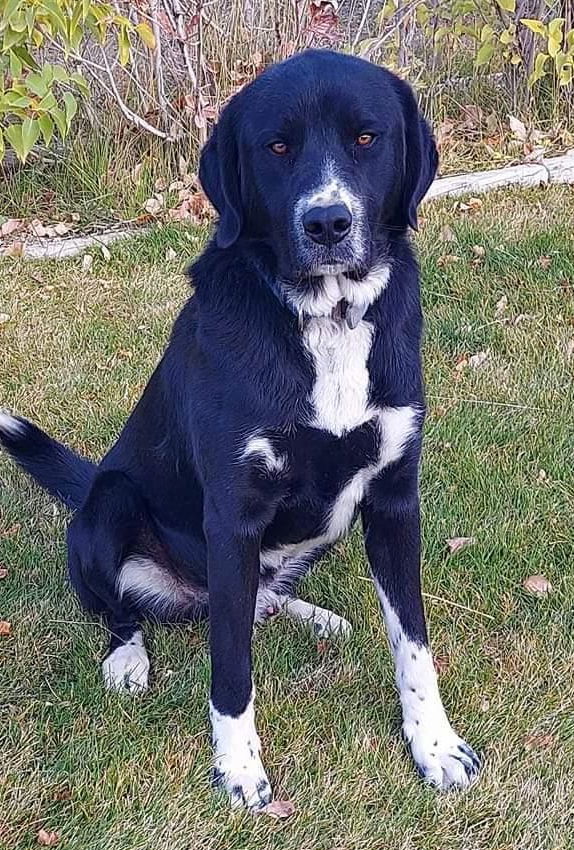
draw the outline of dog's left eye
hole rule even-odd
[[[289,151],[287,144],[281,141],[274,141],[267,146],[274,154],[278,156],[282,156],[286,155]]]
[[[361,147],[368,147],[372,145],[376,138],[376,135],[372,133],[362,133],[355,140],[357,145]]]

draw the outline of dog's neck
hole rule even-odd
[[[382,262],[375,266],[360,280],[355,280],[343,273],[325,274],[315,277],[306,291],[302,292],[289,287],[284,292],[286,304],[298,318],[301,326],[307,319],[323,317],[346,323],[350,329],[356,328],[363,318],[368,309],[380,296],[387,286],[390,278],[391,271],[389,262]]]

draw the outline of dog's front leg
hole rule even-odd
[[[212,509],[207,509],[205,527],[208,550],[208,573],[210,624],[211,676],[210,716],[212,727],[214,754],[214,783],[227,791],[233,806],[243,806],[255,810],[271,801],[272,792],[260,758],[260,742],[255,726],[251,655],[251,643],[256,595],[258,586],[260,543],[258,538],[244,535],[229,527],[229,519]]]
[[[477,777],[480,766],[478,756],[452,729],[442,704],[427,636],[420,581],[420,525],[416,473],[412,481],[386,482],[383,478],[376,482],[369,501],[363,508],[363,521],[367,553],[384,616],[395,663],[395,672],[403,713],[403,733],[418,769],[426,781],[442,790],[467,787]]]

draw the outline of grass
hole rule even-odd
[[[305,583],[303,595],[341,613],[355,625],[349,642],[321,645],[294,624],[278,620],[259,630],[254,643],[259,722],[267,766],[278,796],[293,799],[298,813],[285,823],[233,813],[208,789],[209,749],[206,704],[209,670],[205,625],[147,629],[154,663],[153,689],[144,699],[132,702],[104,693],[98,667],[106,640],[102,628],[82,613],[65,579],[65,512],[31,485],[4,457],[0,459],[0,562],[9,572],[0,582],[0,618],[11,621],[12,635],[0,638],[0,846],[9,850],[34,848],[38,829],[56,830],[64,850],[252,850],[256,847],[290,850],[565,850],[574,842],[574,627],[573,535],[574,359],[567,360],[568,342],[574,338],[574,192],[556,189],[490,195],[476,211],[464,212],[451,202],[426,205],[418,244],[422,261],[426,318],[425,365],[430,407],[422,476],[425,590],[435,654],[442,659],[441,690],[455,727],[481,751],[486,761],[480,783],[465,794],[438,796],[419,782],[400,740],[398,707],[390,658],[358,534],[341,543]],[[38,264],[5,259],[0,267],[0,312],[11,317],[0,325],[0,404],[35,418],[52,433],[97,458],[113,442],[165,344],[172,318],[188,293],[181,274],[185,261],[199,251],[205,234],[167,227],[113,249],[110,262],[98,257],[88,274],[79,260]],[[524,578],[544,573],[555,588],[546,598],[531,597],[521,588]],[[477,542],[451,558],[445,556],[447,537],[474,536]],[[489,352],[483,367],[474,370],[463,361],[480,350]],[[495,314],[502,295],[508,299],[502,319]],[[181,260],[165,261],[170,246]]]

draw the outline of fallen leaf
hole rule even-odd
[[[11,623],[8,621],[0,620],[0,636],[9,636],[11,633]]]
[[[293,815],[296,810],[294,803],[289,800],[273,800],[259,811],[263,814],[279,819],[284,819]]]
[[[570,360],[574,358],[574,339],[570,339],[566,344],[565,349],[566,360]]]
[[[472,245],[472,250],[475,255],[476,256],[481,258],[485,256],[486,252],[486,249],[481,245]]]
[[[537,482],[542,483],[547,480],[548,477],[546,472],[544,469],[540,469],[538,472],[537,478]]]
[[[43,223],[39,219],[35,219],[30,222],[28,230],[29,229],[35,237],[41,238],[46,237],[49,233],[49,229],[43,225]]]
[[[501,318],[505,312],[507,308],[508,304],[508,298],[505,294],[497,301],[495,308],[495,318]]]
[[[8,572],[7,568],[1,567],[0,568],[0,579],[3,579],[7,577],[8,573]]]
[[[447,254],[439,257],[437,261],[437,267],[441,268],[449,266],[461,260],[460,256],[452,254]]]
[[[2,324],[7,323],[10,319],[11,318],[9,314],[5,313],[0,313],[0,324]]]
[[[41,828],[37,834],[37,841],[40,845],[49,847],[56,846],[59,842],[59,836],[57,832],[53,831],[49,831]]]
[[[165,179],[160,177],[155,180],[154,185],[156,192],[164,192],[167,187],[167,182]]]
[[[516,138],[523,142],[527,140],[528,134],[527,128],[523,122],[519,119],[514,116],[509,115],[509,125],[510,129]]]
[[[325,653],[329,648],[329,641],[325,640],[319,640],[316,647],[319,654]]]
[[[109,249],[108,249],[106,245],[102,244],[100,247],[101,251],[104,261],[108,262],[111,258],[111,253]]]
[[[167,249],[166,254],[166,261],[171,262],[177,260],[177,252],[171,247]]]
[[[538,263],[541,268],[545,270],[546,270],[550,267],[552,260],[550,256],[545,255],[538,258]]]
[[[441,229],[440,233],[440,237],[441,241],[446,242],[456,242],[456,235],[453,229],[448,225],[444,225]]]
[[[146,200],[143,206],[146,212],[150,213],[152,215],[157,215],[162,209],[163,205],[163,201],[161,201],[157,197],[153,197]]]
[[[78,222],[81,220],[81,216],[79,212],[72,212],[70,216],[72,222]]]
[[[64,236],[68,233],[70,229],[70,225],[63,222],[59,222],[53,228],[56,234],[60,236]]]
[[[524,747],[527,751],[540,750],[547,750],[554,746],[555,742],[555,736],[550,733],[532,733],[524,737]]]
[[[523,585],[524,589],[531,594],[537,596],[545,596],[553,590],[552,584],[550,582],[543,574],[537,574],[529,577],[524,580]]]
[[[476,539],[473,537],[455,537],[447,539],[447,543],[449,554],[453,555],[469,545],[473,545],[476,543]]]
[[[477,369],[484,365],[484,363],[488,360],[488,356],[489,356],[487,351],[481,351],[469,357],[468,362],[469,367],[473,369]]]
[[[17,258],[23,256],[24,244],[22,241],[15,241],[9,246],[4,250],[4,256]]]
[[[461,373],[468,365],[468,358],[465,356],[461,356],[457,361],[454,367],[455,372]]]
[[[0,532],[0,538],[6,539],[12,537],[20,531],[21,527],[21,523],[16,523],[1,531]]]
[[[22,229],[25,223],[23,219],[8,219],[0,226],[0,236],[7,236],[12,234]]]
[[[490,703],[489,699],[485,697],[481,700],[480,710],[484,713],[488,712],[490,708]]]
[[[434,656],[433,661],[434,667],[436,672],[439,676],[445,673],[448,669],[450,665],[450,659],[448,655],[441,655],[439,656]]]
[[[82,268],[84,271],[88,271],[91,269],[93,262],[93,256],[88,253],[83,256],[82,261]]]

